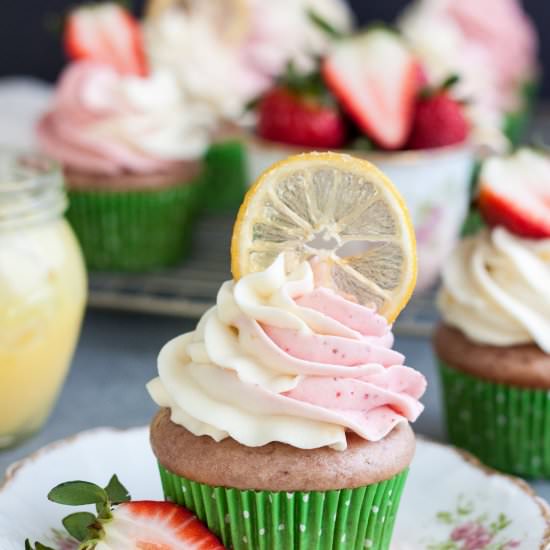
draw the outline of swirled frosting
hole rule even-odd
[[[311,21],[308,11],[312,10],[341,32],[351,28],[351,13],[346,3],[340,0],[244,0],[237,3],[241,9],[230,8],[235,2],[187,2],[186,8],[172,7],[145,22],[145,37],[152,66],[168,69],[177,76],[181,87],[189,97],[206,103],[219,117],[236,118],[242,115],[246,103],[267,89],[276,77],[283,72],[288,61],[292,60],[300,71],[311,71],[315,57],[327,51],[331,37]]]
[[[386,320],[372,310],[349,301],[327,289],[316,286],[310,263],[304,263],[289,275],[285,273],[284,260],[281,255],[266,271],[248,275],[236,282],[225,282],[219,292],[216,305],[203,316],[195,331],[176,338],[163,347],[158,360],[159,376],[148,384],[148,390],[157,404],[171,409],[171,420],[197,435],[208,435],[218,441],[230,436],[245,446],[259,446],[275,441],[306,449],[327,446],[343,451],[346,447],[346,431],[351,430],[367,440],[379,441],[399,423],[416,419],[423,408],[418,400],[425,390],[426,382],[420,373],[403,365],[404,357],[391,349],[393,336]]]
[[[527,81],[533,78],[536,72],[537,35],[534,26],[522,9],[519,0],[415,0],[405,11],[399,21],[399,27],[422,61],[423,66],[431,83],[440,83],[450,74],[460,74],[460,80],[452,90],[458,99],[468,98],[467,113],[473,124],[473,140],[500,151],[506,150],[508,145],[501,131],[503,111],[516,110],[522,106],[521,86]],[[513,49],[507,46],[513,44]]]
[[[469,338],[476,342],[498,346],[504,346],[535,342],[545,353],[550,353],[550,240],[530,240],[517,237],[500,226],[491,231],[485,230],[475,236],[463,240],[449,260],[443,273],[443,285],[438,301],[443,318],[446,323],[459,329]]]
[[[125,172],[143,174],[170,171],[175,163],[198,158],[204,152],[209,140],[209,132],[214,122],[208,110],[186,102],[174,77],[167,72],[159,71],[147,77],[123,76],[110,66],[88,61],[79,61],[69,65],[60,78],[51,109],[38,121],[37,136],[41,149],[67,167],[95,174],[115,174]]]

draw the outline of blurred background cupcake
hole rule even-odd
[[[347,32],[352,26],[351,10],[343,0],[281,0],[273,3],[268,0],[216,0],[209,2],[197,0],[150,0],[144,27],[147,47],[153,66],[168,70],[175,75],[186,96],[208,104],[222,123],[217,127],[216,142],[210,148],[206,157],[209,174],[204,205],[209,210],[235,211],[241,203],[249,177],[247,173],[240,129],[248,104],[266,90],[283,71],[288,62],[292,61],[301,73],[313,70],[317,57],[325,53],[333,37],[315,23],[316,16],[323,20],[331,21],[331,25],[340,32]]]
[[[435,350],[439,360],[449,436],[453,444],[471,451],[487,464],[506,471],[530,477],[550,477],[550,471],[550,270],[550,159],[544,154],[524,149],[509,158],[491,158],[483,167],[480,180],[479,205],[486,221],[491,227],[463,240],[445,267],[443,274],[443,285],[438,301],[443,320],[434,337]]]
[[[206,106],[185,95],[175,76],[167,71],[154,68],[148,63],[138,22],[126,10],[115,4],[100,4],[75,10],[68,17],[64,34],[65,47],[71,61],[59,79],[50,109],[37,124],[37,135],[40,148],[63,165],[70,201],[68,218],[80,239],[88,267],[95,270],[147,270],[177,263],[184,255],[190,240],[190,222],[197,206],[197,191],[202,174],[201,158],[207,148],[215,117]]]
[[[415,0],[398,19],[398,26],[421,59],[428,78],[437,81],[451,73],[460,74],[461,81],[456,90],[460,97],[470,99],[469,107],[478,139],[493,146],[505,147],[504,136],[516,145],[524,134],[535,96],[539,75],[537,56],[538,39],[535,28],[518,0],[490,0],[481,3],[474,0]]]

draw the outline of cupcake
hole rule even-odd
[[[165,497],[189,508],[231,549],[336,548],[347,549],[388,548],[403,486],[414,451],[414,436],[408,423],[419,416],[426,383],[421,373],[403,365],[404,357],[392,349],[391,324],[408,299],[415,279],[414,237],[401,199],[386,178],[368,162],[328,153],[296,156],[268,170],[246,196],[233,232],[232,265],[234,280],[222,284],[215,306],[203,315],[195,331],[176,338],[163,347],[158,360],[159,376],[148,384],[149,393],[161,409],[151,425],[151,444],[158,460]],[[355,228],[355,238],[378,238],[377,253],[349,255],[329,251],[330,243]],[[298,238],[297,227],[304,228],[304,193],[308,204],[320,206],[307,215],[316,230],[326,234],[325,249],[307,249],[307,233]],[[294,240],[286,240],[276,212],[283,212],[296,224]],[[334,211],[321,207],[326,192],[347,196]],[[372,225],[354,225],[365,211],[372,212]],[[289,188],[296,198],[284,205],[285,193]],[[275,240],[269,227],[280,228]]]
[[[523,150],[508,158],[493,158],[486,163],[481,174],[479,204],[485,220],[492,226],[462,241],[445,267],[442,287],[438,301],[443,320],[434,335],[434,344],[440,367],[449,436],[452,443],[474,453],[487,464],[505,471],[529,477],[550,477],[550,406],[550,216],[548,179],[550,175],[550,159],[539,153]]]
[[[207,154],[208,178],[206,207],[210,210],[226,211],[237,210],[245,193],[247,180],[246,163],[239,127],[248,104],[268,88],[291,59],[301,73],[310,71],[315,62],[315,57],[326,52],[332,37],[313,20],[311,12],[320,20],[328,20],[336,32],[348,32],[352,24],[351,12],[344,0],[222,0],[202,1],[150,0],[144,25],[147,48],[153,66],[172,72],[187,96],[208,104],[222,123]]]
[[[106,4],[77,9],[69,16],[65,34],[66,48],[72,60],[59,78],[51,108],[38,122],[37,133],[40,148],[63,165],[70,198],[70,208],[67,215],[80,240],[88,266],[95,270],[148,270],[180,262],[190,243],[190,222],[196,209],[202,171],[201,158],[206,150],[213,121],[212,112],[183,95],[174,76],[167,71],[148,70],[139,27],[130,14],[117,5]]]
[[[476,131],[480,139],[498,145],[499,139],[498,135],[502,130],[512,143],[518,143],[524,131],[537,86],[537,34],[533,23],[523,9],[520,0],[488,0],[482,3],[475,0],[417,0],[409,6],[399,19],[398,25],[422,60],[430,77],[442,78],[450,72],[461,75],[460,93],[471,100],[470,110],[476,122]]]
[[[259,99],[256,110],[257,122],[248,140],[249,171],[252,180],[270,164],[293,153],[319,148],[349,152],[373,162],[391,177],[404,197],[410,210],[417,235],[419,262],[418,290],[427,289],[436,282],[442,265],[456,243],[468,208],[470,181],[474,152],[470,140],[471,122],[463,105],[453,95],[454,79],[444,79],[432,85],[427,81],[422,65],[403,39],[394,30],[376,27],[336,41],[328,54],[318,60],[312,71],[304,75],[291,66],[278,82]]]

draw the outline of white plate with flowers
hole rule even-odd
[[[392,550],[533,550],[550,548],[550,508],[523,481],[499,474],[483,467],[475,460],[451,447],[420,439],[397,520]],[[138,428],[124,431],[102,428],[82,433],[48,446],[9,468],[5,480],[0,486],[0,550],[23,550],[25,539],[39,540],[57,550],[74,550],[79,544],[63,532],[60,524],[67,510],[47,500],[46,495],[53,486],[71,479],[81,479],[103,484],[116,472],[135,500],[161,499],[161,488],[154,458],[149,446],[147,428]]]

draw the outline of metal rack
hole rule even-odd
[[[196,318],[214,304],[217,292],[222,282],[230,278],[229,255],[231,230],[234,219],[232,215],[210,215],[200,219],[194,229],[194,246],[189,258],[177,267],[144,274],[93,273],[90,277],[89,305],[94,308],[113,309],[129,311]],[[400,317],[395,328],[397,333],[414,336],[426,336],[430,333],[437,315],[434,306],[434,292],[416,294]]]

